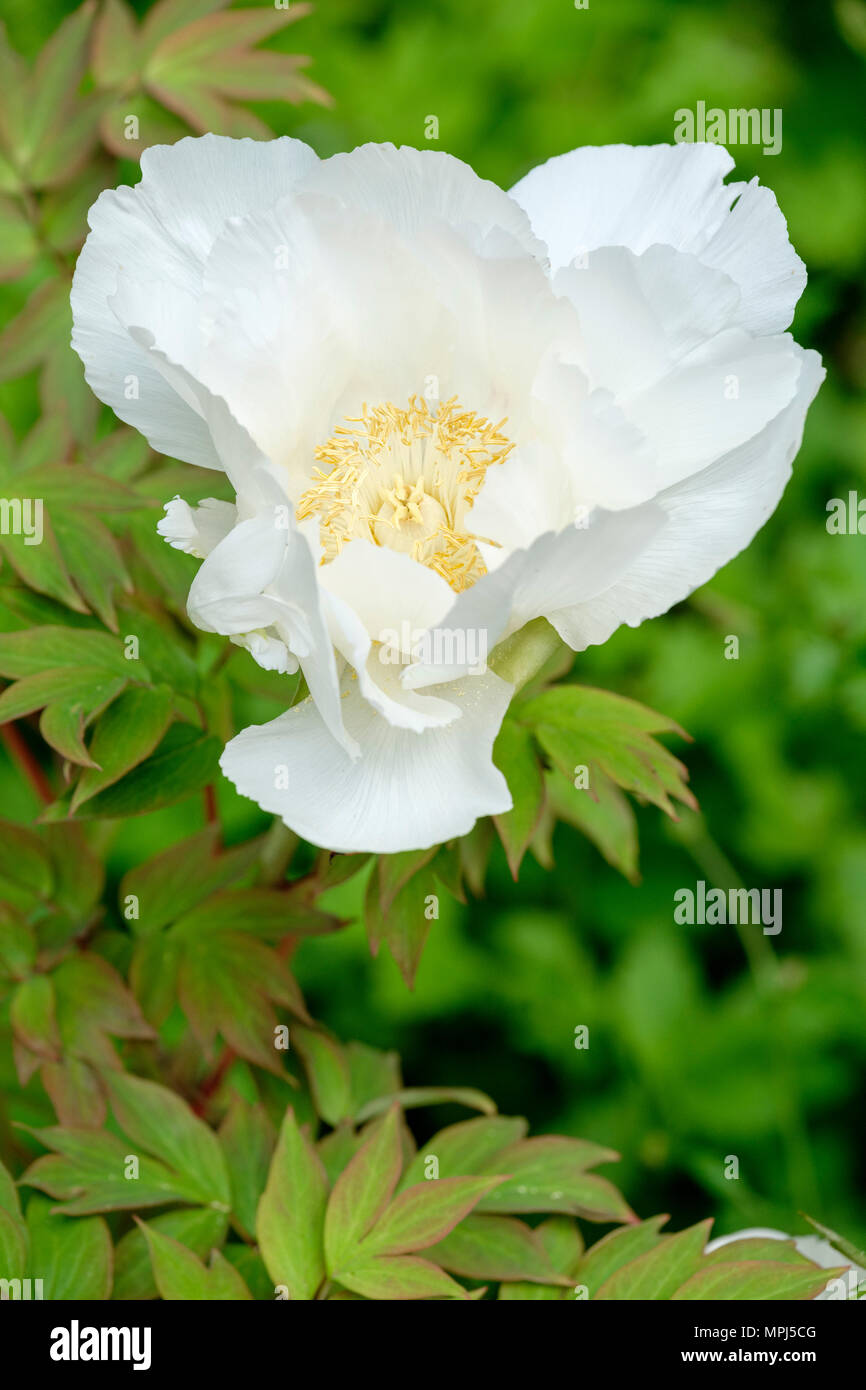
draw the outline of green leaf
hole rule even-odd
[[[0,200],[0,280],[12,279],[24,272],[38,254],[38,244],[35,231],[21,207],[10,198],[3,196]]]
[[[215,776],[222,743],[217,737],[201,734],[186,725],[173,724],[156,752],[117,783],[94,796],[77,813],[80,818],[102,817],[113,818],[138,815],[170,805],[204,788]]]
[[[294,55],[248,51],[249,47],[307,12],[307,6],[298,3],[289,10],[246,10],[201,18],[191,23],[182,22],[176,30],[163,38],[152,53],[146,68],[147,89],[163,104],[198,130],[220,129],[234,135],[259,133],[260,125],[249,112],[227,106],[224,96],[242,100],[318,101],[327,104],[328,95],[297,70],[303,61]]]
[[[107,676],[101,671],[83,667],[66,667],[24,677],[8,688],[0,696],[0,723],[17,719],[56,702],[67,701],[81,707],[88,713],[102,707],[117,694],[125,683],[125,678]]]
[[[85,3],[63,21],[41,51],[34,71],[28,108],[27,139],[17,150],[18,161],[26,167],[28,185],[35,187],[69,178],[89,157],[93,135],[88,125],[92,104],[77,94],[87,62],[89,33],[95,7],[93,3]]]
[[[113,1247],[106,1222],[97,1217],[80,1220],[73,1220],[52,1211],[52,1203],[34,1195],[28,1204],[26,1216],[30,1242],[29,1277],[43,1279],[43,1298],[54,1301],[108,1300],[111,1291],[113,1271]]]
[[[512,1217],[473,1214],[465,1218],[442,1240],[427,1250],[427,1257],[453,1273],[463,1277],[485,1280],[526,1281],[554,1284],[571,1282],[557,1273],[536,1233],[524,1223]]]
[[[134,595],[123,595],[118,604],[118,620],[125,639],[136,638],[139,662],[144,663],[151,679],[154,683],[167,685],[176,695],[196,699],[199,693],[199,677],[189,636],[182,628],[142,593]]]
[[[394,1255],[414,1252],[443,1239],[475,1206],[482,1198],[501,1182],[503,1178],[454,1177],[419,1183],[404,1189],[388,1207],[359,1247],[358,1257],[362,1262],[372,1255]]]
[[[339,1282],[351,1291],[370,1299],[390,1301],[429,1298],[454,1298],[465,1299],[469,1296],[460,1286],[435,1265],[417,1257],[405,1256],[377,1257],[340,1275]]]
[[[64,1202],[56,1210],[70,1215],[162,1205],[172,1201],[200,1202],[202,1185],[198,1177],[191,1178],[146,1155],[130,1154],[130,1142],[107,1132],[55,1127],[33,1130],[36,1139],[55,1152],[36,1159],[25,1172],[20,1182],[44,1191]],[[134,1178],[128,1159],[137,1159],[138,1175]]]
[[[356,1132],[351,1122],[345,1121],[317,1142],[316,1149],[323,1162],[328,1178],[329,1184],[332,1186],[365,1140],[364,1132]]]
[[[177,1001],[177,980],[182,943],[173,940],[169,934],[152,933],[138,939],[135,944],[129,971],[130,985],[146,1019],[156,1028],[160,1028],[172,1011]]]
[[[697,805],[685,784],[687,773],[685,767],[651,735],[661,733],[686,734],[671,720],[627,699],[602,690],[565,684],[530,699],[520,708],[520,719],[531,726],[543,748],[567,777],[573,777],[575,767],[596,764],[618,785],[652,802],[674,817],[672,797],[693,808]]]
[[[425,1178],[428,1160],[432,1157],[438,1162],[438,1178],[480,1173],[485,1170],[494,1171],[498,1155],[524,1137],[527,1129],[527,1121],[518,1117],[496,1116],[460,1122],[441,1130],[426,1142],[408,1165],[400,1184],[402,1189]]]
[[[217,1136],[203,1121],[196,1117],[181,1098],[166,1088],[124,1072],[110,1072],[105,1077],[116,1121],[131,1140],[158,1158],[197,1187],[202,1201],[224,1210],[230,1210],[231,1190],[226,1162]]]
[[[65,943],[92,924],[95,910],[102,894],[105,881],[105,870],[101,859],[95,852],[82,827],[67,823],[62,825],[46,826],[42,832],[43,841],[50,852],[55,879],[51,900],[55,915],[53,923],[43,922],[39,931],[42,943],[47,946],[57,946]]]
[[[248,933],[271,941],[281,941],[288,935],[326,934],[343,925],[339,919],[303,905],[300,891],[288,886],[284,889],[249,888],[214,894],[177,920],[176,933],[186,935],[205,935],[226,930]]]
[[[114,1050],[107,1042],[105,1035],[143,1040],[153,1039],[153,1031],[144,1019],[134,998],[115,969],[106,961],[92,952],[77,952],[66,957],[55,970],[53,980],[56,995],[58,1024],[65,1051],[111,1069],[117,1064]]]
[[[220,1127],[219,1136],[228,1167],[232,1196],[231,1208],[235,1218],[247,1237],[253,1238],[255,1233],[257,1206],[266,1184],[274,1148],[273,1132],[264,1107],[259,1103],[253,1105],[234,1092],[231,1098],[229,1109]]]
[[[702,1265],[748,1261],[774,1261],[808,1268],[812,1267],[812,1262],[799,1252],[792,1240],[781,1240],[770,1237],[753,1237],[732,1241],[703,1256]]]
[[[517,881],[520,865],[531,840],[541,814],[544,797],[544,781],[532,737],[529,731],[512,719],[505,718],[494,746],[493,762],[505,775],[514,805],[512,809],[493,818],[505,851],[512,877]]]
[[[579,1264],[576,1275],[577,1282],[587,1287],[589,1298],[595,1298],[605,1281],[623,1267],[660,1244],[663,1238],[658,1231],[668,1218],[660,1215],[634,1225],[610,1232],[586,1251]]]
[[[862,1250],[830,1228],[826,1226],[804,1213],[804,1219],[841,1254],[854,1264],[862,1268],[866,1268],[866,1251]]]
[[[129,676],[130,665],[124,660],[122,647],[117,638],[99,632],[74,628],[47,625],[30,630],[0,634],[0,674],[13,679],[40,674],[47,669],[66,667],[84,667],[99,671],[108,676]]]
[[[612,780],[606,776],[597,765],[591,765],[588,772],[589,787],[575,787],[574,780],[555,768],[548,772],[545,779],[549,806],[556,817],[573,826],[590,839],[608,862],[631,882],[639,882],[637,818],[629,801]]]
[[[11,1280],[26,1278],[28,1245],[24,1223],[14,1218],[7,1210],[0,1208],[0,1277]]]
[[[398,1181],[402,1164],[402,1156],[399,1129],[399,1107],[394,1105],[374,1128],[370,1136],[351,1160],[337,1181],[329,1198],[325,1220],[325,1255],[328,1274],[339,1278],[341,1269],[352,1267],[359,1246],[388,1204]],[[365,1292],[347,1284],[356,1292]]]
[[[51,895],[54,885],[54,875],[49,854],[42,841],[35,832],[7,821],[0,821],[0,879],[19,886],[23,890],[44,899]]]
[[[150,1218],[148,1227],[181,1243],[201,1259],[205,1259],[211,1250],[222,1246],[228,1227],[228,1216],[209,1208],[191,1208],[172,1211]],[[142,1229],[136,1227],[121,1238],[116,1247],[113,1300],[145,1300],[158,1298],[158,1289],[154,1278],[148,1244]]]
[[[399,1092],[402,1082],[399,1055],[395,1052],[384,1052],[358,1042],[351,1042],[344,1047],[343,1052],[349,1068],[352,1112],[357,1116],[372,1102],[390,1101]]]
[[[41,1069],[41,1080],[54,1106],[59,1124],[73,1128],[97,1128],[104,1123],[106,1109],[104,1097],[93,1068],[86,1062],[70,1055],[57,1062],[46,1062]]]
[[[368,1102],[357,1111],[355,1119],[359,1124],[384,1112],[396,1100],[403,1109],[421,1108],[437,1104],[454,1104],[481,1111],[488,1115],[495,1114],[496,1107],[491,1098],[482,1092],[466,1087],[410,1087],[397,1090]]]
[[[583,1255],[584,1244],[579,1228],[574,1220],[565,1216],[551,1216],[535,1228],[535,1234],[553,1267],[572,1282]]]
[[[599,1300],[670,1300],[680,1286],[699,1268],[702,1252],[707,1240],[712,1223],[710,1218],[675,1235],[662,1237],[657,1245],[618,1269],[606,1279],[594,1296]]]
[[[91,611],[97,614],[108,628],[117,631],[115,599],[116,591],[131,588],[131,582],[115,539],[101,519],[79,506],[70,509],[52,497],[51,502],[52,524],[65,566],[77,589]],[[106,498],[103,506],[110,505]]]
[[[387,945],[408,987],[412,989],[431,923],[429,898],[436,896],[436,879],[430,863],[436,847],[429,851],[413,852],[381,857],[370,878],[365,903],[365,920],[371,952],[375,955],[383,942]]]
[[[275,1285],[286,1286],[290,1299],[307,1301],[313,1299],[325,1276],[323,1234],[328,1192],[328,1185],[323,1166],[308,1138],[298,1127],[293,1108],[286,1111],[264,1192],[259,1203],[256,1224],[256,1233],[263,1260]]]
[[[568,1213],[597,1221],[635,1221],[634,1215],[621,1195],[607,1180],[586,1172],[586,1168],[618,1158],[614,1152],[584,1141],[555,1136],[519,1140],[485,1165],[487,1170],[508,1173],[511,1177],[482,1201],[479,1210],[513,1213],[549,1211]]]
[[[292,1039],[305,1067],[318,1114],[329,1124],[334,1126],[351,1114],[351,1079],[348,1061],[342,1047],[323,1032],[297,1025],[292,1030]]]
[[[128,872],[121,882],[118,895],[122,914],[130,897],[136,900],[138,916],[131,920],[135,930],[145,934],[155,932],[180,917],[211,894],[243,875],[255,860],[258,845],[255,841],[220,855],[218,849],[218,830],[214,827],[207,827],[194,836],[183,840]]]
[[[26,1277],[28,1249],[27,1230],[22,1216],[17,1187],[6,1167],[0,1161],[0,1278],[19,1279]]]
[[[0,1209],[8,1214],[17,1222],[21,1222],[22,1218],[21,1207],[17,1187],[14,1179],[4,1164],[0,1161]]]
[[[209,1047],[217,1030],[238,1054],[279,1076],[283,1076],[282,1053],[275,1048],[276,1015],[270,1002],[281,1005],[303,1018],[309,1018],[296,982],[276,952],[262,942],[231,932],[221,932],[192,940],[182,938],[178,978],[178,997],[196,1035],[204,1047]]]
[[[128,81],[136,75],[138,64],[136,23],[134,15],[122,0],[104,0],[94,26],[93,35],[91,67],[95,81],[101,87],[111,88],[126,85]]]
[[[232,1242],[226,1245],[222,1253],[227,1261],[237,1270],[255,1301],[270,1301],[274,1299],[274,1285],[256,1248]]]
[[[831,1280],[845,1273],[845,1267],[831,1269],[814,1266],[803,1269],[781,1261],[766,1261],[757,1260],[715,1264],[694,1273],[672,1292],[663,1296],[678,1301],[711,1300],[715,1301],[766,1300],[783,1300],[800,1301],[813,1299],[824,1290]]]
[[[42,363],[62,339],[68,318],[68,287],[60,277],[52,277],[41,284],[31,295],[22,311],[0,332],[0,380],[7,380],[24,374]],[[42,546],[34,546],[27,549],[39,551]]]
[[[65,758],[82,766],[91,768],[96,766],[92,759],[83,739],[85,720],[87,712],[84,700],[74,702],[49,704],[43,710],[40,720],[40,732],[44,740]]]
[[[72,582],[59,545],[49,510],[43,507],[42,520],[42,533],[39,544],[31,544],[28,537],[22,533],[0,534],[0,551],[25,585],[58,601],[77,613],[87,613],[87,606]],[[20,497],[21,487],[9,489],[13,497]]]
[[[5,975],[17,980],[22,980],[31,974],[36,959],[37,943],[34,929],[20,917],[10,905],[0,903],[0,975]]]
[[[50,977],[46,975],[35,975],[21,982],[11,998],[10,1017],[14,1033],[21,1044],[44,1058],[55,1059],[59,1055],[60,1041],[56,1020],[54,988]]]
[[[73,794],[71,809],[73,813],[84,803],[106,788],[112,785],[151,754],[160,741],[170,722],[173,702],[172,692],[165,687],[152,688],[132,686],[114,699],[96,725],[89,749],[90,757],[96,766],[83,772]]]
[[[569,1297],[569,1291],[564,1288],[553,1285],[521,1281],[502,1283],[497,1295],[498,1301],[563,1301]]]
[[[154,1278],[162,1298],[169,1301],[234,1301],[251,1299],[251,1295],[240,1275],[217,1250],[212,1251],[210,1264],[207,1268],[194,1253],[178,1241],[140,1221],[140,1227],[144,1234],[150,1250]]]

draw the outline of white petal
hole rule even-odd
[[[461,706],[462,716],[447,727],[418,733],[392,727],[347,683],[343,702],[345,725],[364,753],[354,762],[329,735],[313,702],[308,700],[266,725],[249,727],[231,741],[221,757],[221,769],[241,793],[284,820],[286,824],[312,843],[344,852],[392,853],[429,847],[468,832],[478,817],[510,810],[511,798],[504,778],[491,761],[492,747],[512,692],[511,687],[491,674],[463,680],[457,691],[447,688],[441,692]]]
[[[208,263],[205,304],[214,328],[201,363],[201,375],[213,392],[224,397],[257,444],[284,472],[294,497],[310,484],[316,446],[325,442],[345,416],[357,416],[364,402],[401,401],[424,389],[425,375],[443,369],[456,326],[441,302],[430,269],[390,226],[364,212],[350,218],[334,199],[293,196],[271,211],[228,227],[218,240]]]
[[[737,286],[727,275],[706,266],[692,254],[679,252],[668,246],[656,245],[639,255],[623,247],[604,247],[587,255],[585,267],[564,269],[556,275],[556,289],[567,295],[579,314],[582,348],[581,360],[592,387],[606,387],[622,398],[644,389],[668,374],[685,356],[733,324],[741,296]]]
[[[640,553],[623,577],[589,603],[581,603],[547,615],[565,641],[576,650],[606,641],[621,622],[633,626],[664,612],[711,578],[713,574],[744,548],[773,512],[786,485],[801,440],[806,412],[824,376],[818,353],[798,351],[802,368],[794,401],[757,436],[697,474],[660,493],[654,502],[666,515],[666,525],[655,540]]]
[[[621,405],[654,448],[659,461],[658,480],[662,486],[676,483],[751,440],[795,398],[801,370],[801,352],[788,334],[767,338],[752,338],[740,330],[730,329],[687,356],[662,380]]]
[[[738,322],[756,334],[778,332],[787,327],[806,282],[805,267],[788,242],[787,225],[772,192],[756,183],[721,183],[734,164],[728,152],[714,144],[686,143],[677,145],[585,147],[554,158],[532,171],[510,191],[528,213],[536,234],[547,243],[554,268],[564,266],[598,247],[624,246],[639,254],[657,242],[696,254],[706,265],[724,271],[743,292]]]
[[[506,421],[512,440],[530,426],[532,385],[544,357],[577,335],[577,317],[569,303],[555,294],[540,263],[512,238],[509,256],[486,257],[443,221],[423,222],[413,235],[368,207],[348,209],[337,196],[309,193],[305,185],[274,209],[228,227],[215,244],[206,272],[206,312],[212,326],[208,343],[194,370],[230,407],[267,455],[284,468],[295,496],[309,484],[314,452],[348,416],[357,417],[364,403],[404,402],[414,393],[444,400],[454,395],[478,414]],[[503,193],[506,210],[523,217]]]
[[[789,326],[807,278],[805,266],[788,241],[787,223],[771,190],[760,186],[755,178],[741,193],[729,216],[725,218],[699,254],[705,264],[721,269],[738,284],[742,293],[742,306],[738,317],[741,323],[755,333],[778,333]]]
[[[507,240],[498,242],[495,233],[502,232],[532,255],[543,254],[544,248],[540,247],[521,208],[496,184],[480,178],[469,165],[445,152],[371,143],[324,160],[308,173],[303,184],[304,192],[318,192],[336,198],[348,211],[363,210],[374,213],[411,241],[431,223],[443,222],[461,233],[477,250],[514,252]]]
[[[353,666],[362,696],[394,726],[422,732],[425,728],[443,726],[460,716],[458,707],[446,699],[414,695],[400,683],[400,673],[417,637],[438,620],[453,603],[453,592],[441,577],[408,557],[357,538],[349,542],[334,560],[318,569],[331,636],[338,651]]]
[[[268,635],[264,629],[240,634],[231,634],[229,640],[249,651],[259,666],[266,670],[272,670],[282,674],[292,674],[296,672],[299,664],[297,658],[291,654],[283,641]]]
[[[183,139],[172,146],[153,146],[142,154],[142,180],[137,186],[105,191],[89,212],[90,233],[77,263],[71,297],[74,321],[72,343],[84,363],[86,379],[97,396],[111,406],[119,417],[141,431],[156,450],[206,467],[219,467],[205,424],[171,388],[153,360],[124,332],[108,303],[121,272],[177,290],[178,313],[191,311],[201,284],[204,261],[219,230],[229,217],[272,205],[316,160],[315,154],[301,142],[288,138],[264,142],[207,135],[199,139]]]
[[[259,629],[286,648],[285,669],[293,669],[288,653],[298,660],[310,690],[333,736],[355,757],[357,750],[344,728],[335,659],[312,556],[305,537],[293,526],[286,528],[272,506],[267,506],[235,527],[226,539],[206,558],[191,586],[187,608],[193,621],[205,630],[245,637]],[[252,655],[264,654],[269,664],[279,659],[278,647],[248,644]]]
[[[373,544],[362,538],[351,540],[332,561],[318,569],[318,577],[324,588],[350,606],[360,620],[369,637],[399,651],[401,655],[409,655],[412,643],[401,640],[408,634],[424,631],[441,620],[453,604],[455,593],[439,574],[403,553]]]
[[[696,252],[719,227],[738,190],[720,182],[735,164],[728,152],[716,144],[683,144],[676,145],[583,147],[551,159],[531,171],[511,191],[511,195],[528,213],[534,232],[546,243],[554,269],[568,264],[577,256],[600,246],[625,246],[638,253],[657,242]]]
[[[200,416],[207,431],[216,466],[224,470],[237,493],[239,516],[249,516],[265,505],[285,504],[286,512],[290,512],[282,473],[261,450],[235,416],[224,399],[210,390],[186,365],[171,358],[156,342],[150,329],[130,323],[128,330],[177,397],[187,402],[190,409]]]
[[[581,603],[591,609],[594,596],[609,589],[619,576],[626,573],[666,523],[664,513],[652,502],[631,510],[593,513],[584,529],[571,524],[558,533],[539,536],[528,549],[514,552],[499,568],[483,577],[459,596],[438,630],[434,630],[428,645],[435,650],[437,634],[464,633],[465,660],[433,662],[420,659],[403,672],[403,682],[408,688],[419,689],[434,682],[459,678],[474,665],[470,656],[480,648],[491,653],[499,641],[537,617],[551,615],[566,606]],[[443,640],[438,645],[443,652],[454,651],[456,643]]]
[[[165,505],[165,516],[157,524],[156,530],[172,547],[201,558],[206,557],[228,533],[236,521],[236,509],[234,505],[217,499],[206,498],[194,509],[178,496]]]

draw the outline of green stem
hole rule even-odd
[[[531,679],[562,645],[562,640],[545,618],[537,618],[496,646],[489,663],[490,669],[496,674],[519,690]]]
[[[265,835],[260,856],[260,871],[259,880],[261,884],[268,886],[276,885],[283,882],[289,864],[299,842],[298,836],[287,827],[281,820],[276,818]]]

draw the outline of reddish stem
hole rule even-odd
[[[194,1113],[200,1117],[204,1115],[209,1101],[218,1089],[227,1072],[238,1056],[231,1047],[226,1046],[219,1060],[213,1070],[204,1080],[198,1089],[197,1097],[191,1106]]]
[[[44,804],[50,804],[55,799],[53,790],[44,772],[15,723],[8,723],[0,727],[0,737],[10,757],[24,775],[33,789]]]

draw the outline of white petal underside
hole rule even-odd
[[[697,474],[660,493],[654,503],[665,513],[666,523],[656,539],[637,556],[627,572],[607,590],[596,595],[592,603],[581,603],[547,615],[565,641],[576,650],[606,641],[622,622],[632,626],[663,613],[690,594],[746,547],[777,506],[791,472],[792,463],[800,444],[807,410],[825,376],[817,352],[799,350],[801,370],[795,399],[755,437]]]
[[[163,295],[177,290],[177,316],[194,311],[206,257],[227,218],[269,206],[317,162],[317,155],[301,142],[287,137],[271,141],[236,140],[210,135],[147,149],[142,156],[142,180],[135,188],[123,187],[102,193],[88,215],[92,230],[78,259],[71,296],[74,322],[72,344],[84,363],[86,379],[97,396],[109,405],[121,419],[137,428],[158,452],[212,468],[220,467],[206,424],[166,382],[153,360],[129,337],[108,304],[121,274],[163,286]],[[197,331],[195,323],[186,323],[189,337]]]
[[[311,842],[337,850],[389,853],[430,846],[469,832],[477,817],[510,810],[511,798],[504,777],[492,764],[491,749],[511,695],[511,687],[489,672],[437,691],[461,706],[461,716],[445,728],[426,730],[422,735],[392,726],[367,704],[350,681],[345,688],[344,719],[349,732],[363,750],[363,756],[353,762],[328,733],[313,701],[307,701],[267,724],[246,729],[227,745],[219,765],[241,794],[250,797]]]

